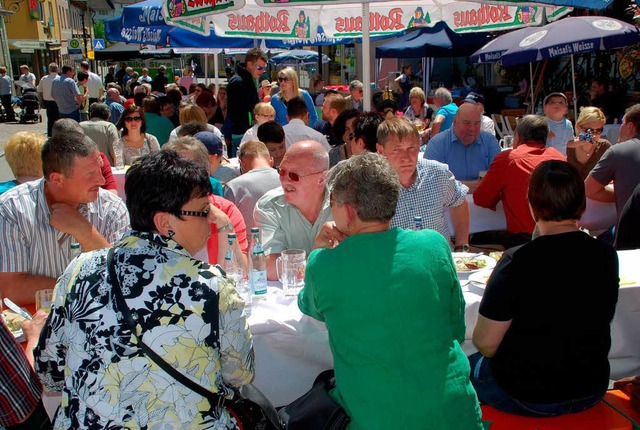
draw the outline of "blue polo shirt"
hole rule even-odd
[[[452,126],[454,118],[457,112],[458,108],[459,107],[453,102],[441,107],[437,110],[435,115],[441,115],[445,117],[445,121],[441,124],[440,133],[448,129]]]
[[[431,138],[427,145],[424,157],[426,159],[435,160],[447,164],[457,180],[468,181],[478,179],[478,175],[479,171],[487,171],[494,158],[501,150],[498,142],[494,136],[487,132],[481,131],[477,139],[469,145],[463,144],[455,135],[453,128],[446,130]]]

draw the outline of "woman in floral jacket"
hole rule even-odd
[[[188,160],[182,159],[173,151],[162,151],[145,156],[127,172],[125,188],[132,229],[116,246],[113,261],[118,286],[113,283],[106,264],[108,249],[84,253],[72,261],[56,285],[52,310],[35,351],[35,367],[44,385],[51,390],[62,391],[62,405],[55,418],[55,429],[88,428],[238,429],[237,424],[227,411],[182,385],[160,368],[138,347],[136,338],[122,317],[122,308],[112,292],[119,287],[135,323],[138,336],[155,352],[186,376],[211,391],[223,393],[252,381],[254,367],[252,340],[243,310],[244,304],[231,282],[224,277],[218,268],[190,257],[205,245],[218,213],[206,197],[212,192],[207,173]],[[211,322],[218,320],[218,332]]]

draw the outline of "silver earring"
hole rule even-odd
[[[169,229],[167,233],[169,238],[169,239],[173,239],[173,237],[175,234],[175,232],[173,230]]]

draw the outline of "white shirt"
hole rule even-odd
[[[54,101],[54,100],[51,94],[52,82],[58,77],[58,73],[51,73],[41,78],[40,82],[37,87],[37,92],[42,93],[43,95],[43,99],[47,101]]]
[[[291,119],[289,123],[283,127],[285,134],[285,141],[287,149],[296,142],[307,140],[318,141],[328,152],[331,148],[326,138],[323,134],[308,126],[300,119]]]
[[[87,86],[89,90],[89,98],[98,98],[102,95],[100,93],[103,88],[102,81],[100,77],[97,74],[90,71],[87,71],[89,75]]]

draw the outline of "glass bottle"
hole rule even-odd
[[[228,279],[232,279],[239,294],[245,302],[245,314],[250,316],[252,304],[250,290],[244,279],[244,269],[242,260],[237,242],[237,237],[235,233],[230,233],[227,235],[228,239],[228,246],[223,263],[223,268],[226,273]]]
[[[267,290],[267,283],[266,260],[261,242],[260,233],[260,229],[257,227],[251,227],[252,243],[250,260],[251,262],[251,270],[249,278],[251,284],[251,288],[255,296],[266,296]]]

